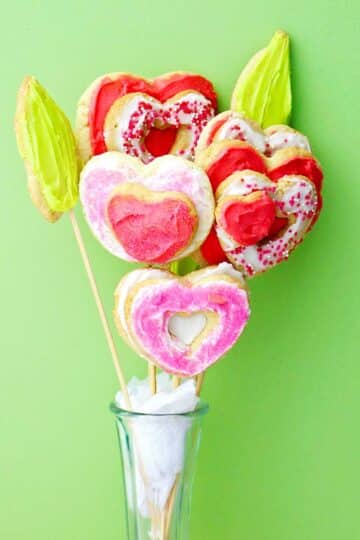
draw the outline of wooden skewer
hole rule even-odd
[[[130,411],[131,405],[125,378],[121,367],[120,362],[105,312],[94,275],[78,223],[74,212],[71,208],[69,212],[69,216],[85,268],[101,321],[105,335],[110,351],[113,363],[124,399],[126,406]]]
[[[205,374],[205,370],[198,375],[196,377],[196,394],[199,398],[201,391],[204,380]]]
[[[174,375],[176,376],[173,376],[172,383],[174,389],[178,388],[181,382],[181,378],[182,377]]]
[[[149,381],[151,392],[153,395],[157,393],[157,371],[156,366],[152,362],[148,362],[148,371]]]
[[[172,514],[176,496],[176,491],[180,477],[180,474],[178,474],[172,487],[167,503],[165,509],[167,510],[164,513],[166,517],[165,520],[165,540],[168,540],[170,532]]]

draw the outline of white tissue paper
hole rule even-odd
[[[150,517],[149,507],[156,508],[160,510],[164,508],[177,476],[182,471],[184,459],[185,436],[191,424],[191,419],[179,416],[167,417],[141,417],[131,418],[131,435],[135,449],[135,472],[137,503],[140,514],[144,517]],[[190,412],[194,410],[200,399],[196,395],[195,383],[193,379],[186,380],[174,390],[169,374],[162,373],[157,376],[157,393],[152,396],[148,379],[142,380],[134,378],[128,383],[128,390],[133,410],[137,412],[159,414],[176,414]],[[122,408],[126,408],[122,393],[118,392],[115,398],[116,404]],[[125,470],[127,490],[131,489],[130,470]],[[128,492],[129,501],[133,501],[132,494]]]

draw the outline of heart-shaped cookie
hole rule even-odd
[[[267,157],[247,142],[243,142],[239,140],[222,140],[224,141],[214,142],[196,155],[195,163],[204,169],[208,175],[214,190],[215,191],[224,180],[230,176],[233,172],[243,170],[251,170],[265,174],[271,179],[276,181],[283,176],[291,174],[296,174],[307,177],[315,186],[319,196],[321,192],[323,176],[322,171],[319,164],[312,154],[306,150],[294,147],[285,147],[276,151],[273,155]]]
[[[322,206],[321,194],[323,175],[320,165],[312,154],[308,140],[303,134],[287,126],[282,125],[272,126],[263,130],[254,122],[233,111],[227,111],[216,116],[207,124],[200,137],[196,152],[196,163],[203,167],[210,179],[214,190],[235,171],[248,169],[266,174],[272,180],[276,181],[286,175],[302,175],[309,179],[316,187],[318,198],[318,208],[313,222],[317,219]]]
[[[212,184],[214,191],[232,174],[237,171],[250,170],[265,174],[272,180],[276,182],[283,177],[291,175],[304,176],[315,185],[317,192],[317,208],[312,220],[310,230],[319,216],[322,206],[322,198],[321,194],[323,174],[320,165],[311,153],[307,137],[287,126],[272,126],[263,131],[257,124],[232,111],[227,111],[218,115],[208,123],[201,135],[196,152],[195,162],[206,171]],[[216,264],[227,259],[219,241],[214,227],[205,241],[196,257],[200,264]],[[280,221],[276,219],[277,227]]]
[[[317,196],[315,187],[308,179],[302,176],[284,176],[276,183],[263,175],[252,171],[246,170],[241,172],[236,172],[221,184],[216,193],[216,232],[222,247],[227,257],[234,265],[250,276],[263,272],[288,258],[290,252],[301,242],[309,228],[317,208]]]
[[[118,152],[107,152],[90,160],[81,172],[80,187],[80,198],[87,221],[94,234],[106,249],[120,258],[130,261],[165,264],[188,255],[198,248],[207,236],[214,220],[214,199],[208,178],[202,170],[187,160],[171,155],[158,158],[148,165],[143,165],[140,160]]]
[[[264,130],[255,122],[234,111],[225,111],[215,116],[207,125],[202,132],[198,142],[197,151],[199,153],[209,146],[211,143],[226,140],[237,140],[248,143],[262,153],[272,157],[279,149],[293,147],[305,150],[311,152],[310,144],[306,136],[286,125],[277,125],[271,126]]]
[[[119,150],[139,158],[146,163],[159,156],[171,153],[192,159],[201,132],[206,124],[214,115],[217,104],[216,94],[210,81],[201,76],[182,72],[175,72],[166,74],[152,80],[145,79],[126,73],[114,73],[98,78],[85,92],[79,102],[76,124],[76,131],[81,158],[86,161],[93,155],[100,154],[109,150]]]
[[[201,372],[214,363],[230,349],[242,333],[250,315],[249,302],[242,275],[227,262],[215,267],[211,267],[179,277],[164,271],[153,269],[135,270],[121,280],[116,290],[114,316],[119,332],[132,347],[142,356],[168,372],[183,376],[193,376]]]
[[[115,101],[106,117],[104,133],[107,150],[118,150],[139,158],[145,163],[152,161],[155,157],[170,153],[189,159],[193,158],[195,150],[201,131],[214,113],[213,107],[207,98],[197,92],[187,91],[177,95],[164,103],[144,94],[136,93],[127,95]]]

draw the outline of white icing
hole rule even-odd
[[[191,419],[180,415],[194,410],[200,400],[196,395],[194,379],[190,379],[182,383],[178,388],[174,389],[169,375],[162,373],[157,376],[157,394],[152,396],[148,379],[140,380],[133,378],[128,385],[128,390],[133,409],[138,412],[153,414],[171,414],[179,416],[151,416],[134,418],[131,423],[131,430],[130,434],[135,448],[135,466],[136,502],[142,517],[151,517],[150,507],[155,507],[162,511],[164,507],[177,476],[183,470],[184,462],[185,439],[187,432],[191,425]],[[125,407],[123,395],[119,391],[114,399],[119,407]],[[126,481],[127,488],[131,490],[131,470],[125,468]],[[119,433],[123,444],[126,444],[124,431],[119,427]],[[133,499],[129,492],[129,498],[130,504]]]
[[[222,248],[226,254],[232,250],[238,247],[238,243],[230,236],[227,234],[223,228],[217,225],[216,226],[216,232]]]
[[[170,317],[168,324],[168,329],[171,336],[176,338],[176,340],[180,342],[180,345],[190,346],[197,336],[198,337],[205,327],[207,322],[207,317],[202,313],[194,313],[186,316],[175,314]]]
[[[121,280],[116,289],[116,294],[118,295],[117,308],[117,312],[122,326],[125,331],[129,341],[133,344],[132,334],[129,327],[131,324],[131,320],[127,321],[125,310],[125,306],[126,300],[133,287],[146,280],[161,279],[172,279],[167,272],[157,269],[138,269],[129,273]]]
[[[226,196],[241,196],[249,194],[253,191],[260,190],[268,190],[274,188],[274,184],[271,180],[264,176],[258,173],[254,172],[235,172],[233,178],[226,187],[221,192],[220,198],[219,200]]]
[[[311,151],[309,142],[306,136],[297,131],[291,129],[286,127],[282,128],[280,127],[271,133],[267,135],[266,140],[271,154],[273,154],[277,151],[284,148],[289,147],[294,147],[304,149],[310,152]]]
[[[222,262],[216,266],[212,266],[208,267],[203,270],[195,272],[192,276],[191,279],[194,284],[201,280],[211,277],[219,275],[227,275],[238,281],[244,286],[245,282],[243,275],[240,271],[235,269],[231,264],[226,262]]]
[[[265,152],[265,137],[262,131],[257,129],[243,118],[232,112],[232,115],[220,128],[217,133],[216,138],[217,140],[236,139],[243,140],[247,142],[263,153]]]
[[[278,125],[268,128],[264,131],[255,126],[239,113],[233,112],[226,112],[214,117],[214,119],[207,124],[206,133],[209,134],[213,125],[223,116],[227,115],[227,120],[219,128],[215,134],[214,139],[219,141],[226,140],[240,140],[245,141],[256,148],[257,150],[270,156],[279,150],[288,147],[294,147],[310,151],[310,145],[306,136],[295,130],[287,126]],[[204,143],[204,136],[199,143]]]
[[[204,96],[197,92],[188,92],[179,98],[162,103],[151,96],[135,93],[131,99],[127,96],[126,103],[122,106],[119,100],[119,109],[114,125],[109,126],[105,123],[104,137],[108,148],[114,148],[140,158],[145,164],[155,159],[146,148],[144,143],[144,139],[151,128],[155,126],[159,128],[169,126],[179,127],[184,126],[188,128],[188,137],[187,146],[173,153],[192,160],[196,145],[202,130],[215,113],[210,101]],[[180,107],[186,102],[189,106],[190,110],[186,112]]]
[[[127,169],[133,169],[135,173],[138,168],[138,160],[131,156],[124,156],[117,151],[109,151],[102,154],[92,156],[90,160],[86,164],[82,170],[80,175],[85,176],[91,172],[98,169],[105,169],[109,170],[118,171],[122,167]]]

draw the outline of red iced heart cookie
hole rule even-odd
[[[321,194],[323,174],[319,164],[315,158],[306,150],[290,148],[285,148],[278,151],[272,158],[268,160],[267,167],[267,174],[273,181],[277,181],[284,176],[298,174],[306,177],[314,184],[317,190],[318,196]]]
[[[210,81],[198,75],[174,72],[149,80],[126,73],[109,74],[99,78],[86,90],[79,102],[76,125],[76,129],[80,152],[84,161],[88,160],[90,156],[102,153],[108,150],[120,150],[141,158],[144,163],[158,156],[172,153],[192,158],[201,130],[214,115],[217,103],[215,91]]]
[[[215,117],[204,130],[201,136],[196,156],[195,162],[206,171],[215,192],[232,173],[237,171],[248,170],[266,174],[272,180],[277,182],[286,175],[304,176],[314,184],[317,190],[317,207],[312,220],[311,228],[316,221],[322,208],[322,201],[321,192],[323,175],[319,164],[310,152],[305,148],[306,144],[302,135],[284,126],[278,126],[278,132],[271,128],[264,132],[256,131],[252,124],[244,120],[248,126],[247,130],[243,127],[243,141],[239,138],[215,140],[213,135],[217,128],[225,125],[226,119]],[[213,264],[227,259],[224,253],[221,257],[221,249],[215,238],[216,233],[213,229],[205,242],[201,247],[200,252],[197,258],[200,264]],[[262,153],[252,145],[256,143],[257,147],[265,149],[265,142],[261,145],[261,138],[268,132],[268,137],[273,137],[272,142],[273,153],[269,156]],[[277,219],[272,228],[282,228],[282,224]],[[291,144],[298,143],[299,147],[286,147],[287,142]],[[206,146],[206,141],[214,140]],[[224,132],[230,136],[229,131]]]
[[[303,176],[297,175],[285,176],[275,183],[264,175],[251,171],[236,172],[221,184],[216,194],[216,231],[221,245],[226,255],[236,268],[240,268],[249,276],[263,272],[287,258],[289,254],[302,240],[309,229],[317,208],[317,198],[315,186]]]
[[[200,135],[196,153],[196,161],[206,169],[215,191],[220,183],[235,171],[249,169],[267,174],[272,180],[276,181],[286,175],[303,175],[316,185],[319,202],[317,217],[321,208],[321,193],[323,174],[319,164],[312,154],[308,140],[306,136],[288,126],[282,125],[271,126],[264,131],[256,123],[233,111],[226,111],[211,119]]]
[[[210,183],[204,171],[185,159],[170,155],[157,158],[149,165],[143,165],[140,160],[119,152],[107,152],[91,159],[83,169],[80,181],[80,198],[87,221],[94,234],[106,249],[116,256],[125,260],[152,263],[167,263],[190,254],[198,248],[207,236],[214,220],[214,200]]]
[[[245,143],[229,144],[226,140],[223,144],[219,143],[220,147],[216,148],[217,152],[217,158],[211,159],[209,163],[204,165],[212,185],[214,192],[218,188],[222,181],[236,171],[248,169],[262,173],[266,173],[266,163],[263,157],[255,148]],[[203,161],[200,155],[198,163]]]
[[[312,154],[307,151],[293,147],[280,149],[271,157],[267,157],[248,143],[237,140],[225,140],[218,142],[214,142],[202,151],[197,153],[195,162],[207,172],[214,190],[218,188],[220,184],[234,172],[242,170],[252,170],[261,173],[267,174],[272,180],[276,181],[284,175],[294,174],[298,174],[306,177],[313,182],[319,193],[322,187],[322,181],[323,175],[319,164]]]
[[[196,211],[191,201],[181,193],[171,192],[164,192],[158,193],[150,191],[138,184],[123,184],[110,196],[107,206],[107,214],[110,225],[117,239],[129,255],[138,261],[152,263],[165,263],[175,257],[190,244],[198,224]]]

